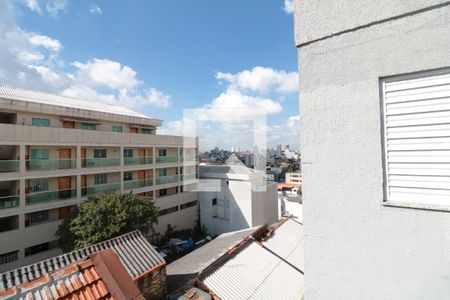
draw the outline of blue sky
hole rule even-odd
[[[0,83],[64,94],[71,96],[127,106],[166,121],[160,133],[180,134],[184,108],[196,108],[251,109],[255,107],[267,110],[268,145],[272,146],[278,143],[299,147],[297,58],[293,35],[293,18],[290,10],[291,1],[273,0],[232,0],[222,1],[200,0],[193,1],[179,0],[120,0],[6,0],[0,6],[0,10],[5,12],[0,24]],[[228,144],[225,138],[208,138],[208,142],[204,141],[203,149],[216,145],[228,148],[233,145],[243,147],[247,139],[240,128],[236,133],[242,136],[242,145]],[[231,143],[240,143],[239,138]]]

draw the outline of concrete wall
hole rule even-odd
[[[201,222],[207,229],[209,234],[218,235],[222,233],[248,228],[263,224],[270,224],[277,221],[277,193],[275,184],[267,185],[267,191],[254,191],[252,190],[250,181],[220,179],[221,183],[221,190],[217,192],[209,192],[203,191],[199,193],[200,201],[200,216]],[[212,198],[217,198],[217,206],[212,205]]]
[[[450,5],[371,25],[375,18],[393,16],[443,1],[330,1],[297,1],[296,21],[299,50],[303,187],[305,243],[305,299],[445,299],[450,293],[450,216],[447,212],[384,206],[381,135],[379,78],[450,66]],[[367,27],[328,37],[330,32],[353,28],[358,24],[367,24]],[[314,43],[314,38],[324,38]],[[309,40],[310,44],[299,44]]]

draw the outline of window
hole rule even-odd
[[[178,212],[178,206],[174,206],[176,207],[173,207],[165,209],[159,211],[159,216],[161,216],[176,212],[177,210]]]
[[[158,152],[158,156],[166,156],[167,154],[167,153],[166,149],[159,149]]]
[[[124,157],[133,157],[133,149],[124,149]]]
[[[50,121],[49,119],[41,118],[32,118],[32,125],[35,126],[50,127]]]
[[[120,125],[112,125],[112,131],[115,132],[123,132],[123,127]]]
[[[107,150],[105,149],[94,149],[94,158],[106,158],[107,156]]]
[[[49,159],[49,149],[39,148],[33,148],[30,150],[31,154],[31,159]]]
[[[96,124],[90,123],[81,123],[81,129],[90,130],[96,130]]]
[[[106,184],[107,182],[107,174],[95,174],[94,183],[95,185]]]
[[[181,205],[180,208],[180,209],[184,209],[195,206],[197,205],[197,201],[191,201],[193,202],[189,202]]]
[[[58,241],[56,240],[54,241],[52,241],[36,245],[26,248],[25,249],[25,256],[29,256],[35,254],[46,251],[53,248],[58,247]]]
[[[141,131],[142,134],[151,134],[151,129],[146,128],[142,128]]]
[[[162,169],[158,169],[158,175],[161,176],[167,176],[167,169],[163,168]]]
[[[213,198],[212,201],[212,205],[215,206],[217,205],[217,198]]]
[[[160,189],[159,192],[159,196],[166,196],[167,194],[167,189]]]
[[[124,172],[124,181],[128,181],[133,179],[133,173],[131,172]]]
[[[0,264],[3,264],[18,260],[18,252],[20,251],[14,251],[6,253],[0,255]]]
[[[450,90],[450,69],[431,72],[424,72],[414,75],[385,78],[381,80],[383,133],[384,175],[385,199],[389,204],[401,206],[405,205],[422,208],[433,206],[441,207],[450,205],[450,174],[448,170],[448,153],[450,153],[450,99],[448,91]]]
[[[27,215],[26,214],[26,219],[28,218],[28,222],[26,221],[29,225],[26,226],[29,226],[41,223],[48,221],[50,216],[49,214],[49,210],[43,210],[45,211],[40,211],[31,213]]]
[[[31,193],[39,192],[44,191],[48,191],[49,188],[48,183],[48,178],[41,178],[39,179],[30,179],[29,184],[29,189]]]

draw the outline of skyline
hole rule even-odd
[[[0,62],[3,67],[0,73],[0,83],[19,87],[56,93],[113,104],[124,105],[164,121],[160,134],[182,134],[183,108],[251,109],[256,107],[264,110],[267,115],[267,139],[269,148],[282,143],[298,148],[299,139],[298,128],[298,74],[296,70],[296,51],[293,38],[293,20],[288,1],[276,1],[258,4],[258,13],[254,13],[255,1],[214,4],[203,1],[192,3],[150,2],[137,1],[124,6],[121,1],[101,1],[35,0],[19,1],[7,0],[0,5],[5,17],[0,22],[1,41]],[[236,135],[238,139],[229,142],[244,149],[248,137],[243,134],[242,124],[208,126],[214,128],[213,132],[202,132],[210,144],[201,143],[203,149],[215,146],[226,148],[231,146],[218,137],[228,134]]]

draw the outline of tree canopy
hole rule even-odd
[[[60,246],[65,252],[86,247],[100,242],[129,232],[137,229],[146,234],[153,230],[153,224],[157,223],[158,210],[153,201],[147,199],[131,193],[115,193],[104,193],[92,198],[90,198],[75,209],[71,213],[63,222],[59,227],[56,234],[60,241]]]

